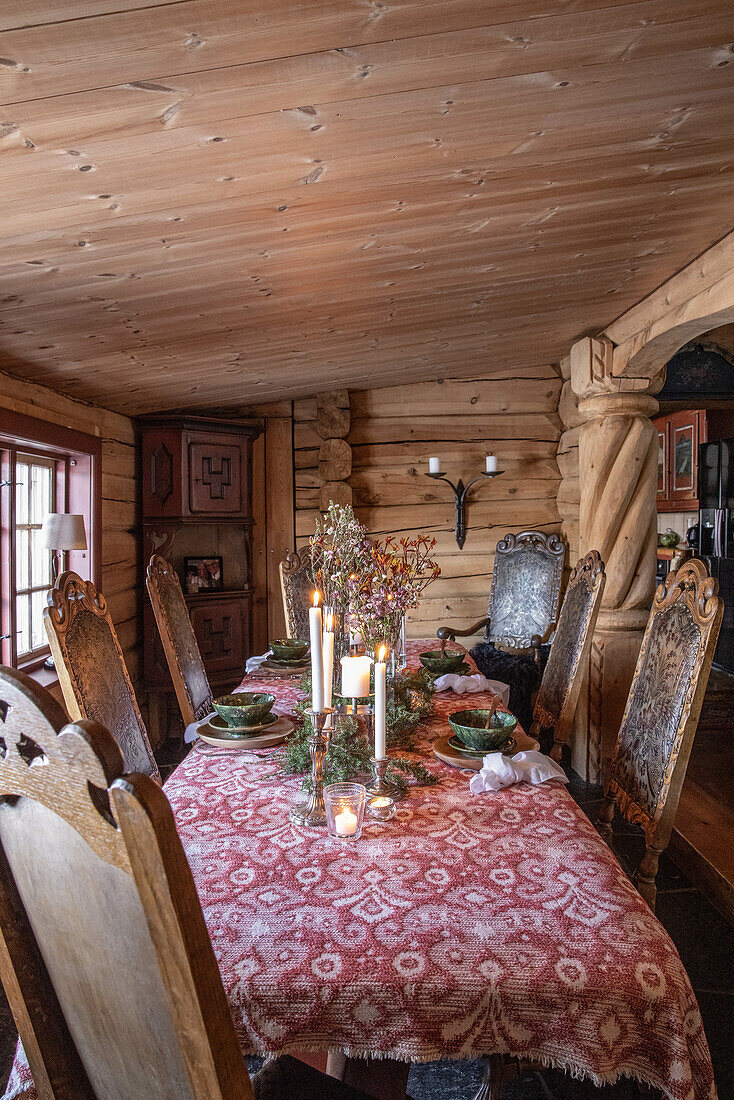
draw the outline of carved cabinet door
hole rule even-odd
[[[234,516],[247,512],[246,456],[243,445],[231,439],[224,441],[215,437],[200,437],[190,434],[188,439],[189,510],[193,514],[210,514]]]
[[[155,432],[144,432],[142,442],[142,483],[143,511],[146,516],[175,517],[180,515],[182,500],[181,457],[181,433],[175,430],[163,430]]]
[[[208,675],[213,680],[229,671],[233,671],[233,682],[240,674],[244,675],[245,662],[250,653],[249,622],[249,597],[234,598],[230,595],[219,598],[208,595],[201,597],[188,597],[187,601],[194,630]]]

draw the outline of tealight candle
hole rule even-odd
[[[363,655],[362,656],[346,657],[341,658],[341,694],[346,698],[356,699],[368,697],[370,693],[370,674],[371,662],[369,656]]]
[[[497,473],[497,460],[495,454],[487,454],[485,461],[485,468],[487,473]]]
[[[337,835],[341,837],[348,837],[356,835],[358,824],[358,817],[348,806],[344,806],[341,811],[335,814],[334,822]]]
[[[323,712],[324,708],[324,675],[322,641],[322,609],[318,606],[319,596],[318,590],[313,596],[313,605],[309,610],[309,619],[312,681],[312,711]]]
[[[375,668],[375,706],[374,710],[375,728],[375,758],[380,761],[386,758],[386,666],[385,662],[386,648],[383,644],[378,653]]]
[[[435,474],[440,472],[440,461],[439,457],[429,457],[429,473]]]

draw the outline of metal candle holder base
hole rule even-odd
[[[379,759],[372,757],[371,762],[374,773],[374,777],[372,781],[366,785],[366,790],[369,796],[386,796],[390,798],[395,802],[401,801],[404,796],[404,790],[395,784],[386,779],[386,773],[389,762],[389,758]]]
[[[322,711],[308,711],[314,734],[308,741],[312,765],[312,788],[308,802],[292,807],[289,816],[291,821],[303,826],[315,827],[326,825],[326,816],[323,792],[323,764],[328,750],[329,732],[324,729],[328,718],[334,712],[329,708]]]

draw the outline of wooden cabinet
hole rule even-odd
[[[222,588],[202,589],[186,594],[186,601],[207,672],[214,687],[234,687],[240,679],[252,645],[252,442],[262,431],[259,421],[234,423],[201,417],[161,417],[142,421],[142,479],[144,567],[155,551],[168,558],[177,570],[186,593],[186,558],[221,558]],[[146,601],[144,614],[146,686],[153,691],[171,691],[172,685],[152,612]]]
[[[657,510],[661,512],[682,511],[699,508],[698,491],[698,449],[700,442],[707,442],[707,420],[705,410],[687,410],[656,418],[653,422],[658,433],[658,465]]]

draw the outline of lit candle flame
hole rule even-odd
[[[317,607],[319,603],[320,594],[319,594],[318,590],[314,591],[313,598],[313,607]]]
[[[386,646],[382,645],[378,652],[378,662],[380,663],[384,662],[386,656],[387,650]]]

